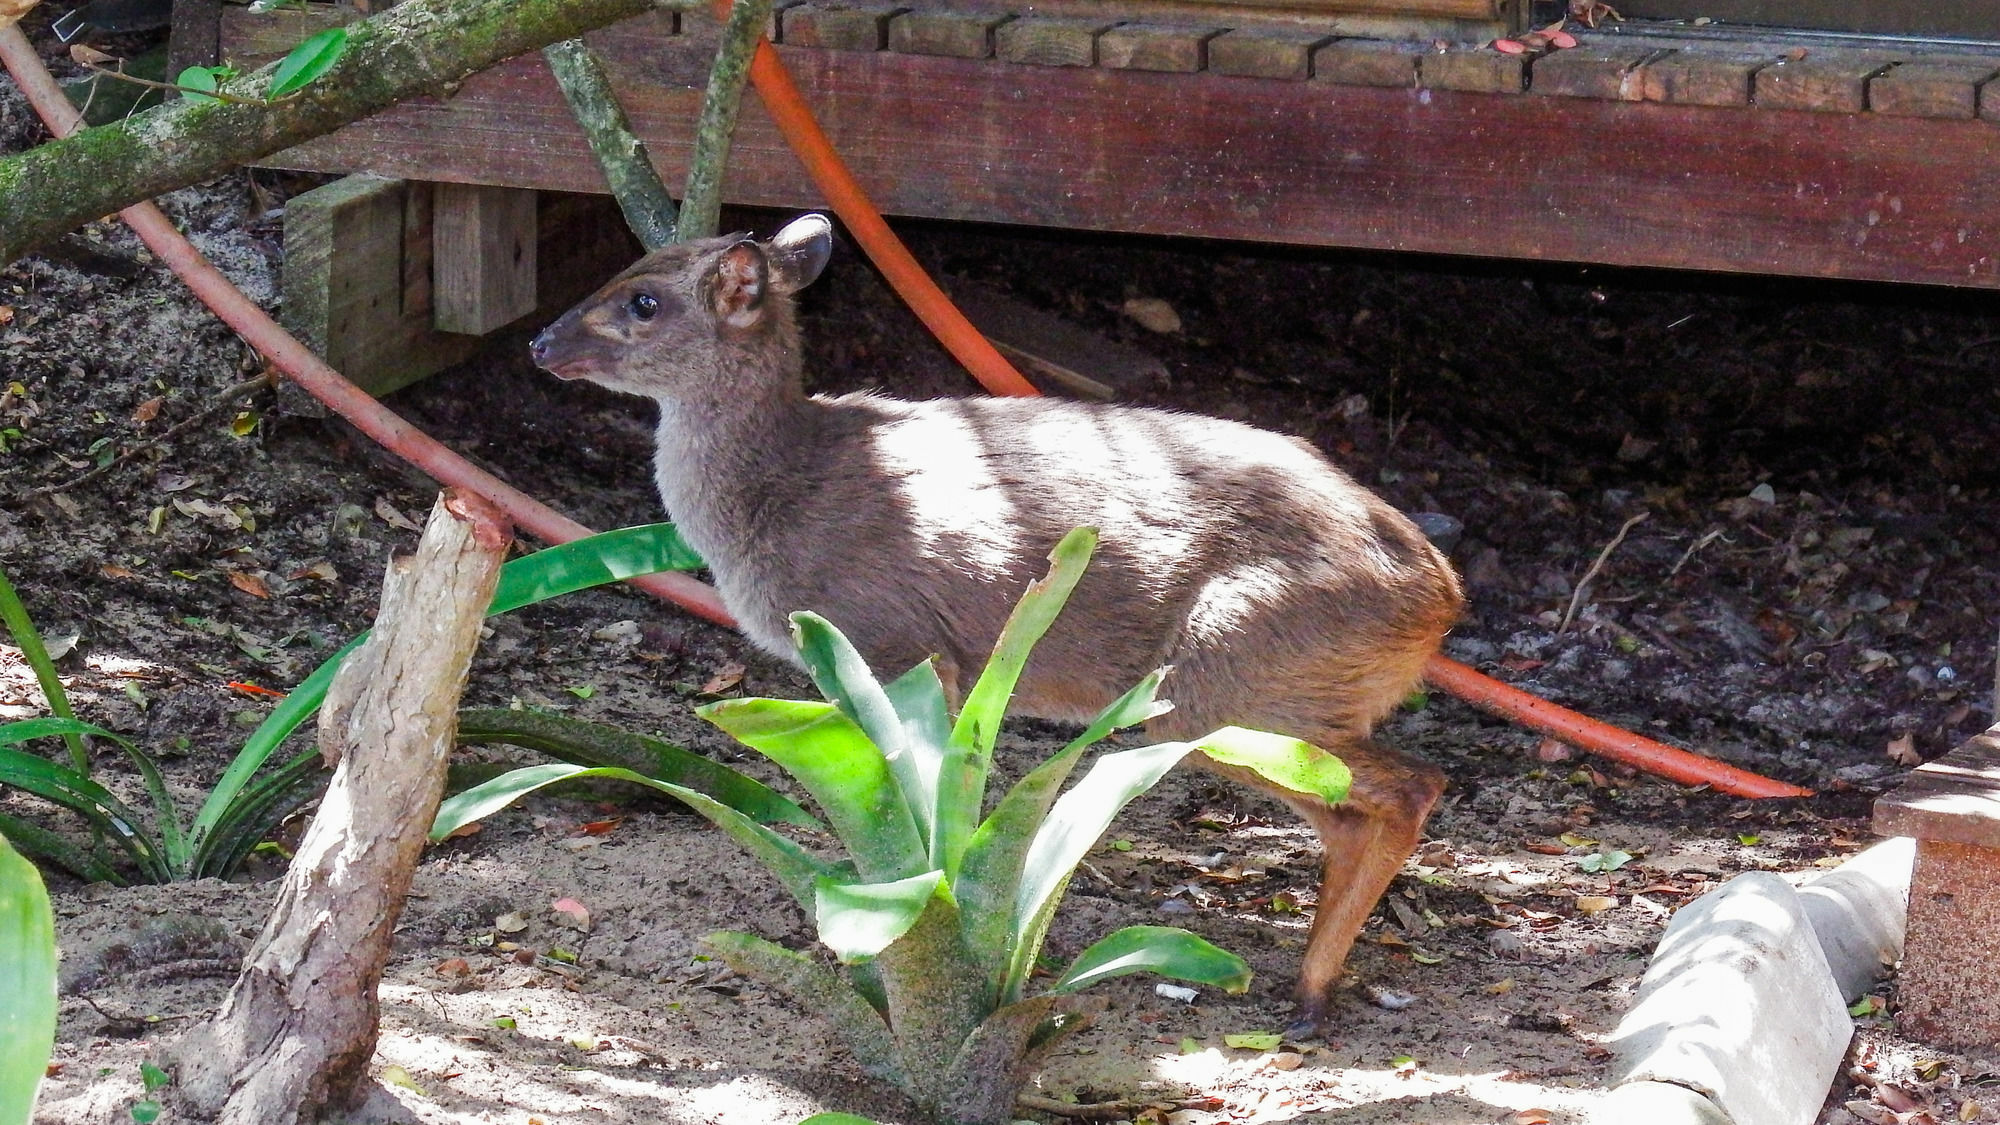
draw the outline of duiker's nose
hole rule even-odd
[[[531,357],[536,364],[540,365],[545,362],[551,346],[550,329],[545,329],[532,340],[530,345]]]

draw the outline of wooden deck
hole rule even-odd
[[[1079,18],[1058,4],[1049,18],[977,12],[973,31],[922,25],[923,11],[809,4],[788,8],[776,26],[781,52],[840,150],[887,214],[1339,247],[2000,288],[2000,50],[1947,52],[1595,34],[1580,47],[1531,60],[1482,48],[1342,37],[1306,20],[1255,29]],[[268,161],[279,166],[584,192],[604,189],[541,59],[523,58],[476,77],[449,101],[407,104]],[[692,16],[683,30],[662,14],[609,29],[593,38],[670,184],[682,175],[715,27]],[[733,151],[726,196],[737,203],[805,208],[820,200],[760,108],[748,106]],[[233,6],[224,21],[225,52],[251,57],[266,23]]]

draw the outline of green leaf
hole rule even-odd
[[[790,823],[817,830],[825,827],[792,801],[754,779],[727,766],[663,741],[614,727],[541,712],[494,708],[461,710],[456,739],[461,744],[498,742],[532,749],[572,763],[589,766],[619,766],[658,780],[678,784],[708,795],[761,823]]]
[[[862,877],[871,883],[899,879],[928,870],[927,855],[908,807],[883,754],[859,727],[831,703],[761,699],[725,700],[698,708],[696,713],[783,767],[810,793],[853,858]]]
[[[268,97],[275,99],[294,93],[324,74],[337,63],[345,51],[349,40],[349,30],[345,27],[334,27],[322,31],[306,39],[288,53],[278,64],[271,77]]]
[[[45,888],[36,867],[4,843],[0,843],[0,1123],[25,1125],[31,1118],[35,1097],[51,1054],[57,1018],[56,949],[53,916]]]
[[[1264,1051],[1275,1049],[1282,1043],[1282,1035],[1278,1033],[1261,1032],[1227,1034],[1223,1036],[1225,1045],[1231,1048]]]
[[[924,745],[916,741],[924,730],[909,730],[891,697],[844,634],[823,618],[811,612],[797,612],[790,617],[792,639],[804,665],[824,697],[855,723],[884,757],[907,806],[920,839],[925,842],[927,854],[933,853],[939,762],[945,749],[941,740]]]
[[[139,816],[107,789],[79,773],[23,751],[0,746],[0,784],[12,786],[46,799],[85,817],[97,831],[115,841],[152,881],[165,882],[173,877],[156,842],[147,833]]]
[[[772,871],[806,910],[813,909],[815,880],[840,875],[842,870],[817,858],[797,844],[704,793],[679,785],[653,779],[620,767],[586,767],[565,763],[552,763],[516,769],[444,800],[429,834],[434,843],[538,789],[566,780],[599,777],[628,781],[654,788],[676,797],[715,823]]]
[[[1253,975],[1244,960],[1182,929],[1156,926],[1133,926],[1114,931],[1082,952],[1049,990],[1056,993],[1075,992],[1111,977],[1137,972],[1150,972],[1166,977],[1219,987],[1232,994],[1246,991]]]
[[[1619,870],[1634,858],[1631,854],[1621,850],[1614,849],[1607,852],[1600,852],[1578,857],[1577,862],[1579,868],[1588,873],[1607,873]]]
[[[220,104],[220,99],[210,96],[217,88],[220,68],[195,65],[187,67],[179,73],[175,81],[181,89],[182,98],[198,103]]]
[[[824,877],[816,883],[815,921],[820,941],[829,947],[843,964],[856,964],[867,961],[908,932],[934,898],[951,899],[941,869],[886,883],[846,883]]]
[[[596,534],[505,563],[487,614],[491,616],[573,592],[660,571],[694,569],[704,565],[671,524],[657,523]],[[338,650],[286,696],[248,739],[203,804],[188,831],[188,846],[198,864],[204,864],[212,849],[211,840],[254,775],[286,739],[317,711],[341,662],[369,636],[365,631]]]
[[[171,1077],[166,1071],[149,1061],[141,1061],[140,1070],[143,1088],[149,1094],[154,1093],[171,1083]]]
[[[990,986],[997,990],[1010,961],[1015,905],[1027,852],[1058,793],[1082,753],[1115,730],[1141,723],[1169,709],[1155,698],[1166,669],[1154,671],[1099,714],[1079,736],[1014,785],[970,838],[961,863],[951,880],[962,913],[968,945],[985,970]]]
[[[1188,743],[1166,743],[1099,756],[1085,776],[1055,802],[1031,843],[1022,864],[1022,875],[1016,896],[1011,940],[1008,944],[1011,958],[1000,996],[1003,1003],[1019,999],[1057,905],[1075,867],[1128,802],[1151,786],[1195,747]]]
[[[880,1125],[872,1119],[842,1112],[821,1112],[801,1121],[797,1125]]]
[[[74,720],[75,716],[65,690],[40,635],[5,572],[0,570],[0,617],[33,672],[51,712],[57,718]],[[65,736],[73,768],[86,775],[90,772],[90,762],[81,738],[73,733]]]
[[[136,1125],[151,1125],[158,1120],[164,1111],[164,1107],[159,1101],[149,1098],[133,1103],[128,1109],[129,1114]]]
[[[950,748],[943,761],[938,790],[939,817],[935,852],[945,858],[944,867],[955,874],[958,860],[980,819],[993,746],[1012,695],[1033,648],[1051,627],[1084,572],[1096,544],[1096,529],[1080,526],[1064,536],[1051,552],[1049,573],[1029,586],[1010,615],[981,674],[969,694],[953,728]]]
[[[1197,747],[1215,762],[1249,769],[1270,781],[1294,792],[1313,795],[1336,804],[1346,799],[1351,785],[1351,774],[1345,764],[1332,754],[1299,739],[1236,727],[1224,727],[1199,740]]]

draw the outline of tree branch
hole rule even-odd
[[[683,241],[712,237],[718,233],[722,182],[752,56],[760,43],[775,0],[735,0],[729,6],[718,51],[706,86],[683,197],[678,238]]]
[[[550,45],[542,50],[627,222],[648,252],[675,241],[677,209],[652,165],[645,144],[634,134],[598,57],[580,38]]]
[[[348,48],[338,64],[296,98],[269,105],[203,104],[181,99],[110,125],[93,128],[0,161],[0,264],[11,262],[35,246],[89,220],[211,176],[228,167],[283,150],[412,96],[448,96],[467,76],[502,60],[656,8],[696,7],[694,0],[411,0],[353,26]],[[226,84],[223,89],[247,96],[268,90],[270,66]]]

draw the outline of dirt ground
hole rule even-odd
[[[1439,762],[1453,781],[1422,848],[1366,931],[1333,1024],[1322,1038],[1258,1052],[1225,1047],[1224,1034],[1282,1029],[1318,864],[1309,835],[1284,811],[1195,773],[1177,773],[1128,811],[1076,880],[1050,943],[1061,958],[1121,924],[1186,925],[1253,962],[1250,994],[1171,1000],[1142,977],[1106,985],[1109,1013],[1050,1064],[1038,1086],[1052,1100],[1119,1103],[1111,1118],[1215,1122],[1575,1122],[1606,1073],[1603,1049],[1665,920],[1680,903],[1740,871],[1812,872],[1866,845],[1871,797],[1991,721],[1995,641],[2000,310],[1987,295],[1323,253],[904,223],[918,258],[1157,356],[1167,374],[1131,399],[1238,418],[1307,437],[1405,510],[1448,514],[1473,604],[1446,651],[1525,689],[1615,723],[1822,791],[1808,801],[1750,802],[1683,788],[1578,756],[1440,695],[1392,720],[1384,737]],[[339,423],[286,412],[258,393],[146,447],[258,368],[255,357],[113,224],[0,271],[0,561],[55,644],[79,713],[147,745],[191,807],[272,703],[258,688],[287,689],[371,619],[384,563],[409,546],[436,489]],[[908,1122],[910,1109],[868,1082],[814,1014],[704,958],[700,935],[731,926],[803,946],[810,928],[775,883],[699,819],[661,802],[609,791],[530,801],[424,860],[385,987],[376,1120],[783,1123],[828,1108]],[[66,985],[56,1059],[38,1121],[124,1121],[146,1057],[217,1004],[276,884],[266,862],[238,879],[167,887],[82,886],[54,877]],[[647,731],[770,776],[689,712],[703,685],[742,666],[732,693],[810,696],[798,673],[637,593],[601,590],[495,620],[473,670],[469,703],[541,707]],[[501,476],[594,527],[657,519],[648,479],[650,406],[538,374],[526,360],[524,324],[471,364],[395,396],[395,409]],[[845,248],[804,304],[814,387],[919,396],[972,390],[857,254]],[[1939,1053],[1901,1039],[1882,1015],[1862,1019],[1854,1060],[1869,1077],[1837,1083],[1822,1121],[2000,1121],[2000,1061]],[[273,304],[282,200],[291,180],[233,177],[167,199],[169,211],[254,297]],[[0,646],[0,721],[43,713],[40,697],[14,651]],[[1022,723],[1003,740],[1002,770],[1015,775],[1062,742],[1060,729]],[[12,87],[0,86],[0,153],[39,139]],[[1126,312],[1133,297],[1165,301],[1181,328],[1154,332]],[[549,906],[567,896],[592,911],[588,933],[566,928]],[[1636,858],[1615,872],[1588,873],[1585,859],[1616,849]],[[576,962],[496,951],[496,921],[514,915],[500,940]],[[47,817],[30,797],[4,793],[0,812]],[[765,231],[783,216],[735,216]]]

